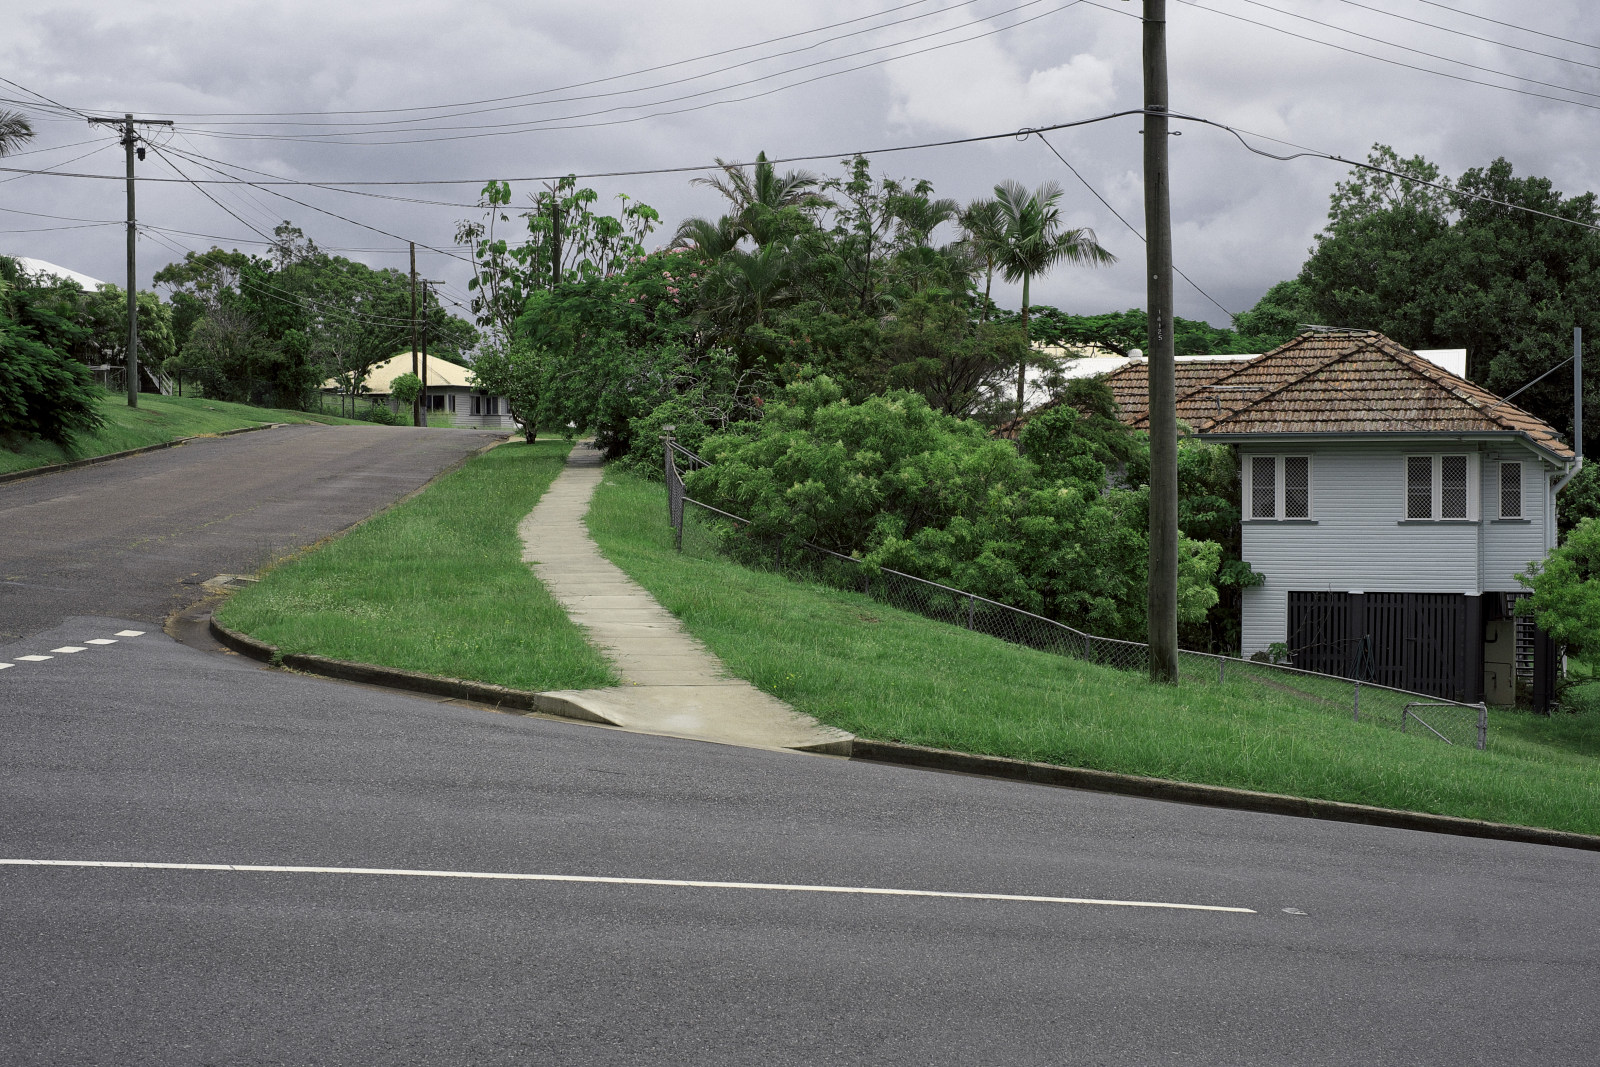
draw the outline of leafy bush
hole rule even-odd
[[[0,442],[39,438],[68,447],[75,435],[92,433],[104,423],[96,403],[99,394],[86,367],[60,350],[80,336],[83,330],[56,314],[50,305],[49,291],[31,286],[14,261],[0,256]]]
[[[1035,432],[1034,446],[1047,439],[1056,447],[1044,469],[1008,442],[994,439],[978,424],[937,413],[919,393],[897,392],[850,404],[832,379],[820,375],[790,385],[759,421],[707,439],[700,453],[711,465],[686,477],[691,496],[753,520],[747,536],[773,546],[804,541],[1034,611],[1106,636],[1137,638],[1144,636],[1148,549],[1146,489],[1108,488],[1098,454],[1137,449],[1129,439],[1116,444],[1095,415],[1056,414]],[[1180,568],[1180,620],[1199,624],[1218,597],[1211,583],[1221,557],[1220,545],[1183,538]]]
[[[1543,563],[1531,563],[1527,574],[1517,575],[1534,593],[1518,606],[1534,616],[1539,626],[1555,640],[1574,650],[1592,654],[1600,652],[1600,580],[1600,519],[1589,518],[1581,521]]]
[[[408,420],[390,409],[386,404],[374,402],[358,416],[361,420],[388,426],[394,426],[405,425]]]

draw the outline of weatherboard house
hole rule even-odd
[[[448,416],[450,425],[458,428],[517,429],[507,400],[474,386],[471,381],[472,369],[435,357],[427,360],[427,383],[424,405],[429,412]],[[393,380],[404,374],[413,373],[413,353],[407,350],[373,366],[363,380],[365,391],[362,396],[371,401],[384,403],[399,414],[398,404],[391,396]],[[342,393],[346,387],[336,379],[329,379],[324,385],[324,392],[331,395]]]
[[[1295,666],[1471,702],[1514,703],[1519,680],[1540,690],[1554,674],[1553,647],[1514,614],[1513,601],[1528,590],[1515,576],[1546,556],[1556,543],[1556,494],[1579,466],[1573,451],[1550,425],[1377,332],[1325,330],[1310,332],[1252,360],[1188,360],[1177,366],[1177,417],[1202,440],[1235,446],[1241,467],[1242,557],[1264,581],[1242,592],[1242,654],[1285,652]],[[1106,376],[1127,424],[1148,428],[1148,364],[1137,360]]]

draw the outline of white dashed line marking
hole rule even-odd
[[[52,654],[32,654],[13,657],[17,663],[39,663],[53,659],[57,655],[73,654],[90,650],[90,646],[106,646],[118,643],[117,638],[122,638],[143,636],[147,631],[124,630],[118,632],[116,638],[101,638],[85,639],[83,645],[68,645],[50,650]],[[16,663],[0,663],[0,671],[14,667]]]
[[[256,873],[319,874],[509,881],[551,882],[656,887],[668,887],[907,897],[1030,903],[1086,905],[1248,914],[1257,914],[1253,909],[1227,906],[1110,899],[799,884],[737,882],[522,873],[262,865],[70,860],[0,859],[0,866],[33,866]]]

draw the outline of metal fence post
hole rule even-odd
[[[1225,684],[1226,658],[1219,656],[1218,660],[1219,676],[1218,680],[1220,684]]]
[[[1358,678],[1354,683],[1353,714],[1353,720],[1359,723],[1360,688],[1361,683]]]
[[[1486,750],[1487,732],[1487,708],[1486,701],[1481,701],[1478,705],[1479,712],[1478,725],[1478,734],[1477,749]]]
[[[975,629],[974,621],[975,615],[975,597],[969,595],[968,599],[967,628],[970,630]]]

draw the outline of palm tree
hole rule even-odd
[[[26,117],[20,113],[0,108],[0,157],[9,154],[34,137],[34,132]]]
[[[708,264],[717,262],[736,246],[743,233],[729,215],[714,222],[702,217],[688,217],[679,225],[671,247],[692,249]]]
[[[765,222],[769,216],[790,207],[825,206],[830,202],[816,190],[822,179],[810,171],[790,170],[780,176],[763,151],[758,153],[754,166],[749,169],[717,159],[725,175],[693,178],[690,183],[710,186],[725,196],[734,208],[732,216],[742,231],[760,244],[766,244],[774,236]]]
[[[958,221],[962,231],[961,244],[968,249],[973,259],[982,264],[985,277],[985,303],[980,316],[980,322],[986,321],[991,301],[992,281],[995,268],[1005,243],[1005,221],[998,202],[992,199],[977,199],[969,203],[959,216]]]
[[[1031,351],[1031,339],[1028,334],[1030,281],[1033,276],[1047,273],[1051,267],[1063,262],[1095,266],[1115,263],[1116,257],[1098,244],[1095,234],[1090,228],[1062,229],[1059,204],[1063,191],[1058,182],[1046,182],[1031,192],[1016,181],[1009,180],[994,187],[995,199],[1003,224],[1003,244],[999,247],[995,262],[1008,282],[1022,281],[1022,324],[1025,352],[1017,367],[1017,416],[1023,415],[1027,351]]]

